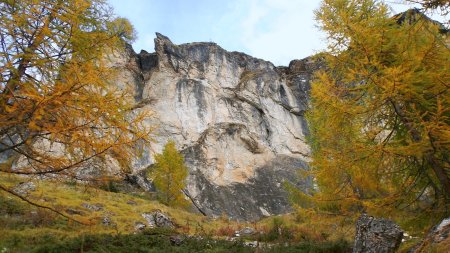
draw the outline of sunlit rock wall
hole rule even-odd
[[[202,210],[210,216],[226,215],[234,219],[251,220],[274,214],[287,213],[290,209],[287,196],[282,183],[288,181],[305,191],[312,186],[310,180],[299,177],[298,171],[307,169],[309,146],[304,142],[308,131],[303,114],[307,108],[309,84],[311,76],[316,64],[309,59],[292,61],[289,67],[275,67],[272,63],[237,52],[228,52],[213,43],[194,43],[175,45],[165,36],[158,34],[155,40],[155,54],[142,51],[137,55],[129,46],[123,53],[114,56],[115,66],[121,70],[117,83],[121,86],[132,86],[135,92],[136,101],[143,106],[138,110],[151,110],[154,116],[146,122],[155,129],[153,136],[155,141],[146,153],[135,165],[136,172],[147,167],[153,163],[152,155],[160,152],[167,141],[172,138],[177,144],[178,149],[184,154],[186,163],[190,170],[187,191]]]

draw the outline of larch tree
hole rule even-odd
[[[422,5],[425,11],[426,10],[435,10],[439,9],[442,13],[443,14],[448,14],[450,10],[450,1],[446,0],[408,0],[405,2],[417,3]]]
[[[178,152],[174,141],[168,141],[165,146],[162,153],[155,155],[155,164],[149,169],[149,175],[158,192],[158,197],[161,202],[169,206],[175,206],[184,207],[188,205],[189,203],[184,197],[183,191],[185,187],[186,178],[188,174],[188,170],[184,163],[184,157]]]
[[[324,0],[316,13],[320,28],[326,32],[328,40],[328,52],[321,55],[324,59],[326,67],[316,73],[311,92],[311,109],[307,116],[311,130],[310,142],[312,151],[312,170],[316,179],[318,190],[313,199],[325,209],[348,213],[365,211],[384,215],[404,209],[440,214],[448,212],[450,196],[450,117],[449,95],[450,73],[450,52],[447,35],[440,26],[415,10],[391,18],[388,5],[376,0]]]
[[[137,155],[136,145],[148,141],[149,129],[142,122],[148,115],[142,112],[132,111],[135,102],[131,91],[119,88],[114,82],[115,71],[108,62],[108,55],[124,47],[124,42],[134,40],[134,31],[131,25],[126,19],[116,18],[104,0],[1,0],[0,6],[0,177],[7,174],[34,175],[51,175],[77,176],[77,170],[93,159],[115,159],[126,169],[132,157]],[[8,187],[0,184],[0,189],[14,194]]]

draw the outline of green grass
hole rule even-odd
[[[138,234],[114,235],[110,234],[84,234],[74,238],[60,239],[54,236],[48,235],[43,235],[30,246],[29,241],[21,240],[20,238],[16,240],[14,245],[8,244],[2,246],[7,249],[12,248],[17,252],[40,252],[44,253],[59,252],[238,252],[252,252],[250,248],[245,247],[241,244],[234,242],[206,240],[207,239],[199,240],[192,238],[185,239],[181,245],[177,246],[171,243],[169,236],[165,235],[151,234],[142,233]],[[27,245],[21,247],[18,245]]]
[[[233,241],[220,240],[209,238],[184,238],[183,242],[179,245],[172,243],[168,234],[164,233],[151,233],[127,234],[123,235],[103,234],[84,234],[74,238],[60,238],[51,234],[41,234],[40,236],[32,238],[17,237],[0,244],[0,249],[6,249],[5,252],[15,252],[19,253],[24,252],[46,253],[59,252],[146,252],[150,253],[157,252],[201,252],[216,253],[223,252],[240,252],[244,253],[257,252],[279,253],[300,252],[335,253],[352,252],[349,243],[344,241],[322,243],[306,242],[290,245],[269,245],[263,246],[258,249],[242,245],[242,241]]]
[[[34,207],[7,193],[0,191],[0,253],[13,252],[172,252],[255,252],[254,248],[243,246],[241,242],[232,242],[226,239],[234,234],[234,232],[248,226],[256,229],[259,233],[239,239],[245,241],[261,241],[265,245],[273,245],[265,248],[262,252],[344,252],[348,245],[342,242],[350,240],[339,226],[332,226],[336,220],[323,217],[313,223],[297,222],[295,214],[268,218],[256,223],[230,221],[226,216],[216,219],[205,217],[187,210],[168,207],[158,202],[148,193],[136,191],[132,193],[118,192],[121,188],[117,186],[110,192],[110,187],[102,189],[82,184],[47,180],[34,180],[37,189],[30,193],[28,198],[35,202],[55,209],[68,215],[73,219],[90,225],[81,225],[47,210]],[[140,214],[160,210],[169,215],[177,226],[176,230],[149,230],[143,233],[135,233],[135,222],[147,223]],[[19,183],[30,179],[0,174],[0,183],[12,188]],[[179,246],[171,245],[169,237],[174,234],[180,234],[192,236]],[[103,210],[93,211],[82,207],[83,203],[103,205]],[[109,216],[115,226],[106,226],[101,223],[104,216]],[[83,215],[71,215],[67,213],[68,208],[81,211]],[[323,236],[327,233],[334,236]]]
[[[43,212],[42,216],[51,216],[60,223],[65,223],[74,232],[78,231],[82,232],[93,229],[101,232],[118,231],[121,233],[127,233],[134,232],[134,223],[139,221],[145,223],[145,219],[140,214],[157,210],[167,213],[180,228],[189,229],[187,226],[194,228],[200,224],[204,229],[209,231],[218,225],[216,222],[197,214],[182,209],[170,208],[154,200],[143,192],[138,195],[105,191],[100,189],[80,184],[68,183],[70,184],[54,181],[34,181],[37,187],[36,191],[30,193],[28,197],[32,201],[52,208],[67,214],[67,209],[73,209],[83,212],[83,215],[69,215],[74,219],[91,225],[87,226],[78,226],[73,222],[68,221],[63,218],[42,209],[35,208],[29,205],[8,193],[0,192],[0,214],[8,216],[7,221],[12,216],[21,216],[20,220],[26,220],[35,216],[40,216],[35,212]],[[20,182],[27,181],[23,178],[11,177],[3,177],[0,174],[0,183],[9,187],[12,187]],[[116,225],[114,229],[101,225],[101,221],[103,216],[108,216]],[[99,211],[94,211],[87,209],[82,206],[83,203],[94,204],[99,204],[103,206],[103,210]],[[21,224],[12,222],[11,226],[18,226]],[[7,226],[4,220],[3,227]]]

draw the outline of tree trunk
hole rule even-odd
[[[425,154],[424,158],[425,158],[427,162],[431,167],[435,175],[441,184],[443,189],[444,195],[450,199],[450,179],[446,173],[443,165],[436,161],[436,159],[432,153],[428,153],[430,154]],[[414,127],[413,123],[405,114],[401,107],[395,102],[391,98],[389,100],[400,119],[407,129],[410,135],[412,140],[416,143],[423,141],[419,131]]]

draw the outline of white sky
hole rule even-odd
[[[178,44],[191,42],[212,41],[229,51],[240,51],[256,57],[271,61],[276,65],[288,65],[291,60],[304,58],[325,49],[324,35],[316,28],[313,11],[319,7],[320,0],[108,0],[118,15],[128,18],[134,26],[138,33],[138,40],[132,45],[137,52],[143,49],[149,52],[154,52],[154,45],[155,31],[167,36],[175,43]],[[387,1],[393,8],[394,14],[412,7],[401,4],[394,4],[402,0]],[[433,16],[433,18],[442,21],[443,17]]]

